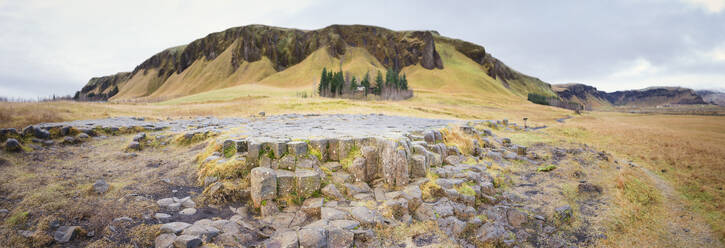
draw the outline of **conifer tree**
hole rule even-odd
[[[382,73],[379,71],[378,71],[376,79],[376,86],[374,94],[378,94],[378,96],[381,92],[383,87],[384,87],[384,83]]]
[[[367,95],[367,93],[370,87],[369,74],[367,71],[362,81],[361,82],[361,86],[365,88],[365,95]]]
[[[320,96],[325,96],[325,92],[329,89],[329,85],[328,74],[326,68],[323,68],[321,75],[320,83],[318,88],[318,92]]]

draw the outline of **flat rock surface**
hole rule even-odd
[[[141,118],[125,117],[118,117],[102,119],[39,124],[38,127],[71,126],[78,128],[93,128],[97,127],[106,128],[138,127],[163,128],[176,132],[216,130],[221,131],[239,127],[240,132],[238,136],[246,136],[258,138],[288,139],[305,138],[374,137],[386,137],[393,138],[398,137],[408,132],[426,130],[444,127],[451,123],[458,122],[453,120],[418,118],[412,117],[382,115],[378,114],[354,115],[347,114],[325,115],[314,115],[287,114],[258,118],[227,118],[219,119],[212,117],[203,117],[191,119],[178,119],[158,121],[148,121]]]

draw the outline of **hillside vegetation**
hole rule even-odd
[[[548,84],[515,71],[487,53],[482,46],[441,36],[432,31],[394,31],[378,27],[358,25],[334,25],[318,30],[306,31],[258,25],[249,25],[214,33],[183,46],[167,49],[144,61],[131,72],[91,79],[87,85],[75,95],[78,100],[144,101],[159,101],[247,84],[257,84],[285,88],[312,88],[319,83],[319,72],[323,68],[339,68],[348,73],[359,75],[392,69],[409,75],[413,90],[438,90],[447,93],[456,93],[513,96],[523,97],[532,92],[550,96],[556,96]]]

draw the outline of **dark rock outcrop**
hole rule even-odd
[[[606,97],[608,101],[615,105],[644,105],[651,106],[663,104],[706,104],[701,97],[696,94],[693,90],[687,88],[673,87],[653,87],[639,90],[618,91],[606,94]]]
[[[666,104],[708,104],[691,89],[676,87],[654,87],[637,90],[618,91],[609,93],[598,90],[594,87],[582,84],[563,84],[561,85],[555,85],[552,87],[557,94],[562,100],[577,103],[582,105],[589,109],[603,105],[624,106],[656,106]]]
[[[74,100],[89,101],[93,101],[106,100],[111,97],[118,93],[118,85],[130,79],[133,73],[125,72],[121,72],[116,74],[108,76],[98,77],[91,78],[87,84],[79,91],[74,95]]]
[[[725,106],[725,93],[717,91],[709,90],[699,90],[695,92],[698,96],[702,97],[705,102],[721,106]]]

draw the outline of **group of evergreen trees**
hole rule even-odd
[[[349,74],[345,74],[341,71],[335,72],[323,68],[320,81],[318,88],[319,95],[325,97],[355,97],[356,94],[361,94],[364,96],[371,94],[380,96],[384,99],[398,100],[412,97],[412,92],[408,88],[408,83],[405,73],[401,76],[398,70],[388,69],[384,78],[382,73],[378,70],[374,85],[371,84],[369,73],[366,73],[360,82],[355,76],[349,77]]]

